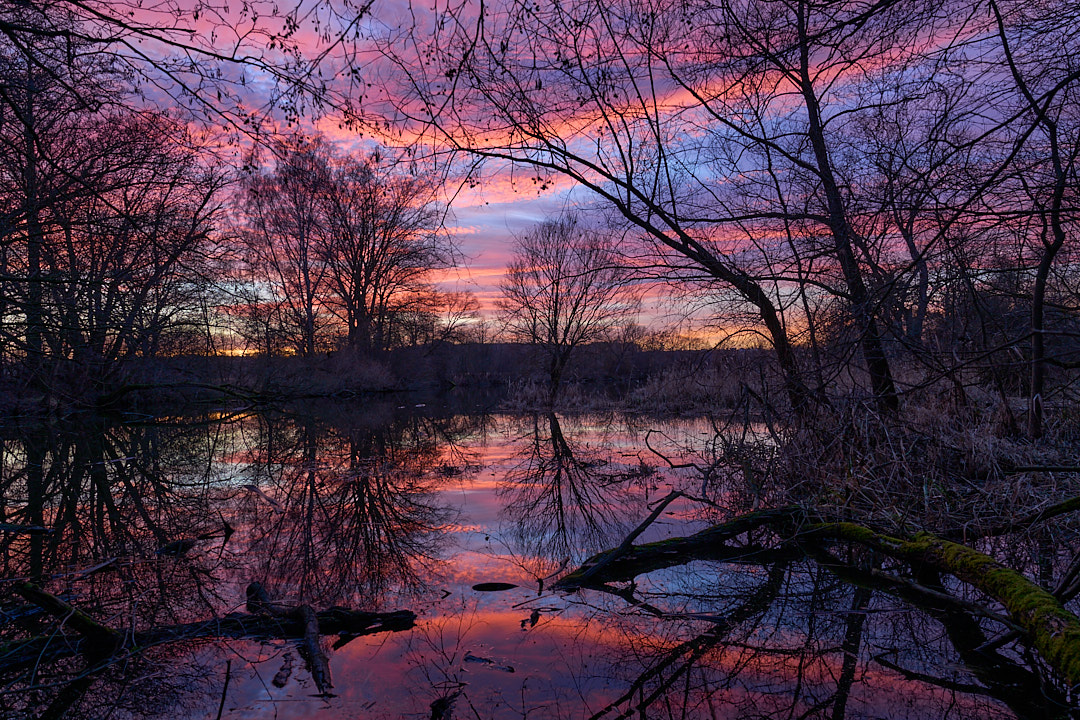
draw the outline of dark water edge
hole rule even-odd
[[[594,553],[618,545],[673,488],[715,500],[715,507],[682,498],[668,507],[637,542],[682,536],[762,502],[739,475],[703,478],[695,467],[671,469],[645,443],[671,460],[701,467],[716,436],[705,418],[662,419],[616,414],[497,414],[498,396],[459,394],[291,402],[275,408],[236,407],[142,414],[123,421],[86,414],[67,424],[5,426],[0,434],[1,563],[0,717],[218,717],[251,718],[350,717],[708,718],[791,717],[866,718],[1075,717],[1077,710],[1067,688],[996,620],[973,612],[907,600],[797,553],[692,562],[641,575],[636,581],[570,593],[552,592],[552,583]],[[248,612],[246,588],[257,580],[281,606],[415,612],[413,628],[358,636],[322,636],[333,687],[321,696],[301,642],[281,630],[228,634],[220,618]],[[188,629],[153,644],[95,656],[71,619],[51,615],[16,591],[27,580],[128,638],[169,628]],[[1033,578],[1069,561],[1072,549],[1021,536],[1004,553],[1025,561]],[[891,570],[889,559],[851,548],[844,562],[863,571]],[[971,591],[942,580],[960,598]]]

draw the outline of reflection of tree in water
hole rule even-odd
[[[507,708],[531,717],[634,717],[663,718],[1061,718],[1077,716],[1067,687],[1029,652],[971,589],[857,545],[793,543],[783,534],[757,531],[728,539],[740,554],[721,563],[715,554],[683,566],[606,578],[608,583],[562,599],[546,595],[510,613],[515,636],[521,622],[522,648],[543,637],[562,660],[558,671],[516,663],[511,649],[493,646],[489,597],[454,598],[410,639],[416,686],[401,690],[421,715],[443,706],[488,718]],[[0,562],[7,577],[32,577],[98,619],[126,628],[214,618],[236,605],[248,579],[267,579],[275,599],[373,606],[403,583],[421,581],[447,519],[432,493],[471,460],[456,443],[481,427],[469,419],[319,417],[315,419],[275,415],[193,427],[84,425],[81,432],[8,432],[0,466],[0,523],[56,528],[53,533],[0,532]],[[0,637],[0,716],[85,717],[214,714],[221,695],[227,651],[216,641],[189,639],[114,658],[100,670],[84,657],[4,666],[14,640],[47,634],[64,643],[59,620],[46,617],[3,585]],[[592,449],[550,417],[537,417],[510,481],[500,487],[520,555],[541,554],[548,564],[584,550],[613,546],[647,514],[646,496],[656,479],[610,460],[612,449]],[[1030,570],[1046,556],[1045,537],[1026,534],[995,539],[995,550]],[[1068,560],[1050,551],[1044,581],[1065,577]],[[244,488],[235,468],[251,468],[264,497]],[[179,539],[193,540],[185,555],[158,554]],[[222,549],[222,519],[240,528]],[[479,680],[483,673],[500,673],[500,684],[489,686]],[[495,667],[513,663],[516,674]]]
[[[612,460],[612,452],[602,449],[605,443],[598,443],[598,448],[575,447],[574,438],[567,437],[555,413],[533,415],[531,431],[526,435],[515,465],[499,488],[499,496],[504,502],[504,514],[511,524],[510,535],[516,554],[534,557],[548,565],[581,558],[582,553],[594,552],[619,539],[648,513],[645,502],[655,480],[648,469],[638,464],[628,467]]]
[[[211,424],[192,423],[184,428],[169,424],[112,425],[99,418],[82,418],[76,426],[31,426],[11,431],[3,438],[0,471],[0,521],[9,524],[0,535],[0,560],[6,578],[26,578],[61,595],[92,615],[134,631],[214,615],[224,603],[216,594],[228,557],[220,551],[225,529],[218,509],[223,495],[206,457],[222,439]],[[179,645],[116,661],[91,674],[80,657],[26,668],[4,663],[9,654],[0,651],[0,673],[9,692],[0,695],[0,715],[8,716],[27,708],[45,708],[43,718],[68,706],[81,708],[71,716],[104,716],[92,708],[155,708],[156,700],[189,693],[196,683],[182,672],[161,673],[161,663],[189,649]],[[56,633],[55,620],[12,594],[13,583],[4,583],[0,643],[11,643],[31,635]]]
[[[788,557],[736,565],[698,565],[679,568],[678,577],[638,578],[637,582],[597,585],[587,592],[587,601],[605,606],[591,618],[620,649],[608,665],[598,665],[594,657],[581,663],[580,685],[597,676],[621,678],[621,691],[591,715],[591,719],[637,717],[881,718],[1076,718],[1077,709],[1066,688],[1024,650],[1001,642],[1010,630],[969,603],[949,596],[933,576],[923,576],[918,591],[883,579],[898,568],[883,567],[881,559],[865,554],[829,566],[809,561],[794,547]]]
[[[471,428],[460,419],[438,420],[413,416],[384,423],[381,418],[361,418],[354,414],[323,419],[282,417],[261,419],[254,445],[262,455],[253,459],[254,482],[278,503],[279,510],[253,496],[244,506],[252,537],[249,551],[258,568],[255,573],[278,597],[315,603],[359,605],[371,609],[381,606],[386,592],[418,586],[432,569],[451,514],[433,495],[460,466],[446,464],[453,439]]]
[[[398,418],[383,429],[386,418],[374,417],[368,422],[333,414],[316,419],[246,415],[173,425],[113,426],[103,423],[69,432],[39,427],[4,439],[0,480],[0,523],[50,532],[0,532],[0,559],[7,577],[30,577],[99,620],[130,631],[218,617],[240,605],[255,565],[277,600],[303,600],[325,606],[344,599],[374,609],[389,588],[419,580],[418,570],[432,560],[447,513],[434,502],[430,491],[457,473],[469,454],[453,444],[478,426],[467,419]],[[0,647],[0,673],[8,693],[0,692],[0,717],[23,712],[93,718],[120,711],[149,716],[191,707],[197,715],[220,696],[225,661],[209,639],[174,642],[111,658],[103,667],[77,654],[49,662],[4,666],[5,650]],[[57,622],[4,588],[2,643],[57,632]],[[260,496],[236,486],[236,465],[249,468],[266,493]],[[240,532],[223,547],[225,523],[246,530],[251,539],[244,548]],[[265,501],[273,495],[284,512]]]
[[[100,575],[121,578],[144,598],[144,613],[157,608],[155,603],[145,603],[148,579],[158,586],[174,580],[162,577],[167,568],[179,565],[165,550],[177,540],[205,538],[197,544],[204,549],[221,543],[223,524],[216,507],[222,497],[205,461],[207,428],[181,429],[166,425],[120,426],[86,422],[77,429],[37,429],[4,440],[0,500],[4,522],[17,526],[44,527],[48,532],[6,532],[0,535],[0,561],[7,576],[41,580],[90,568],[108,560],[114,560]]]

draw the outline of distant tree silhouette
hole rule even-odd
[[[404,326],[440,304],[429,282],[431,272],[452,262],[452,249],[439,230],[441,217],[431,181],[383,168],[374,159],[362,160],[338,153],[320,137],[297,135],[274,144],[276,163],[272,169],[251,175],[243,183],[240,200],[247,261],[254,288],[250,301],[294,351],[306,357],[339,345],[362,351],[382,349],[403,337]]]
[[[551,400],[557,395],[569,360],[577,347],[609,337],[608,333],[621,323],[628,322],[636,315],[638,304],[633,285],[628,284],[628,273],[616,254],[611,239],[601,232],[587,226],[574,215],[566,215],[540,224],[517,239],[514,258],[507,268],[497,308],[511,338],[537,345],[546,356]]]

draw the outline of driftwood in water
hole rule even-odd
[[[0,532],[6,532],[14,534],[28,534],[32,535],[43,534],[51,534],[55,530],[37,525],[20,525],[3,522],[0,522]]]
[[[296,610],[304,627],[304,632],[301,644],[301,653],[307,662],[311,676],[321,694],[327,694],[329,689],[333,687],[329,665],[329,660],[323,651],[320,642],[320,629],[315,611],[308,605],[303,605]]]
[[[791,558],[800,554],[796,548],[784,545],[766,546],[754,543],[730,544],[740,535],[752,533],[763,528],[775,531],[779,527],[788,527],[803,519],[802,510],[792,507],[753,512],[685,537],[669,539],[635,546],[623,544],[612,550],[601,552],[585,561],[582,566],[560,579],[552,588],[558,590],[572,590],[578,587],[630,580],[643,573],[685,564],[691,560],[767,563]]]
[[[123,642],[123,636],[115,630],[101,623],[85,613],[75,608],[60,598],[47,592],[28,582],[22,582],[15,585],[15,591],[29,602],[39,607],[47,613],[61,620],[64,625],[90,641],[94,652],[108,654],[115,650]]]
[[[320,694],[326,695],[333,686],[329,666],[329,660],[323,651],[320,642],[321,633],[319,617],[309,605],[291,606],[273,602],[260,582],[252,582],[246,590],[248,610],[255,613],[262,613],[273,617],[298,623],[302,628],[300,650],[308,666],[311,675]]]
[[[313,638],[318,648],[318,635],[339,635],[358,636],[411,629],[416,617],[413,612],[404,610],[386,613],[365,612],[336,607],[301,617],[297,614],[275,615],[264,612],[231,614],[203,621],[158,627],[132,633],[112,629],[55,596],[28,583],[23,583],[17,590],[25,599],[62,620],[63,626],[74,634],[58,633],[34,637],[24,641],[0,645],[0,672],[10,672],[28,666],[80,654],[93,657],[136,653],[154,645],[202,639],[227,638],[269,638],[298,639]],[[324,682],[330,682],[327,668]]]
[[[749,513],[686,537],[628,547],[624,545],[595,556],[556,583],[555,589],[566,590],[628,580],[650,571],[679,565],[698,559],[768,563],[798,553],[822,561],[821,550],[838,543],[855,543],[909,565],[914,571],[932,571],[951,575],[985,594],[1003,608],[1009,617],[1001,618],[1010,628],[1020,630],[1045,661],[1073,687],[1080,685],[1080,618],[1067,610],[1055,596],[1021,574],[973,548],[923,531],[910,537],[893,537],[854,522],[825,522],[801,509],[790,507]],[[908,580],[879,572],[874,576],[875,585],[907,600],[935,593],[932,605],[960,607],[962,602],[939,591],[921,587]],[[1042,516],[1047,517],[1076,510],[1074,501],[1066,501]],[[768,534],[769,544],[750,541],[751,536]],[[739,546],[730,543],[744,533],[748,540]],[[981,614],[991,617],[997,615],[986,608]],[[835,561],[821,563],[827,567],[839,565]],[[1016,526],[1026,530],[1031,521]]]

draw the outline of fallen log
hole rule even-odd
[[[329,666],[329,660],[323,651],[320,642],[320,630],[317,615],[309,605],[303,605],[297,609],[297,614],[304,628],[303,637],[301,643],[301,653],[307,662],[311,676],[320,694],[326,695],[333,686]]]
[[[890,536],[858,523],[814,521],[812,513],[790,507],[749,513],[686,537],[609,550],[598,554],[556,583],[555,589],[572,590],[596,584],[624,581],[653,570],[676,566],[698,559],[765,562],[794,553],[820,558],[812,549],[843,541],[858,544],[910,565],[914,570],[929,569],[952,576],[982,592],[1005,609],[1011,626],[1022,629],[1027,640],[1072,688],[1080,685],[1080,618],[1065,609],[1055,596],[1019,573],[978,550],[923,531],[908,538]],[[727,543],[739,535],[760,529],[769,529],[774,537],[773,545],[732,546]],[[895,582],[893,593],[910,601],[916,593],[926,595],[929,591],[909,582]],[[1070,503],[1062,503],[1061,510],[1071,510]]]
[[[554,584],[553,589],[566,591],[597,584],[627,581],[641,574],[670,567],[682,565],[692,560],[705,560],[765,564],[798,557],[802,553],[793,546],[732,545],[727,543],[740,535],[764,528],[775,531],[791,527],[806,520],[804,512],[796,507],[785,507],[749,513],[682,538],[674,538],[633,546],[621,545],[617,548],[599,553],[586,560],[579,568],[564,576]]]
[[[304,658],[320,695],[327,695],[333,686],[329,666],[329,660],[323,651],[319,641],[320,633],[318,617],[314,610],[307,604],[294,607],[273,602],[262,584],[256,581],[250,584],[246,590],[247,606],[250,611],[299,622],[303,628],[302,641],[300,647],[301,654]]]
[[[61,621],[63,625],[72,629],[91,643],[96,653],[109,654],[122,643],[123,637],[120,633],[98,621],[82,611],[75,608],[62,599],[43,590],[28,582],[20,582],[15,585],[14,590],[25,599]]]
[[[46,591],[30,586],[33,590],[18,589],[25,598],[55,616],[65,618],[64,627],[72,629],[75,634],[59,632],[0,645],[0,672],[6,673],[80,654],[88,656],[116,656],[133,655],[154,646],[176,642],[225,638],[282,639],[301,639],[312,636],[317,628],[318,635],[346,635],[354,637],[378,633],[403,631],[413,627],[417,615],[406,610],[385,613],[367,612],[335,607],[312,614],[313,618],[302,619],[294,615],[276,616],[264,613],[235,613],[202,621],[157,627],[133,633],[109,628]],[[73,624],[72,617],[82,618]]]
[[[1016,624],[1025,631],[1031,643],[1047,663],[1061,674],[1070,686],[1080,685],[1080,618],[1067,610],[1052,594],[1013,569],[974,549],[924,532],[919,533],[908,539],[891,537],[854,523],[830,523],[811,526],[803,531],[808,535],[831,540],[847,540],[861,544],[916,566],[928,567],[953,576],[979,590],[1000,604]]]

